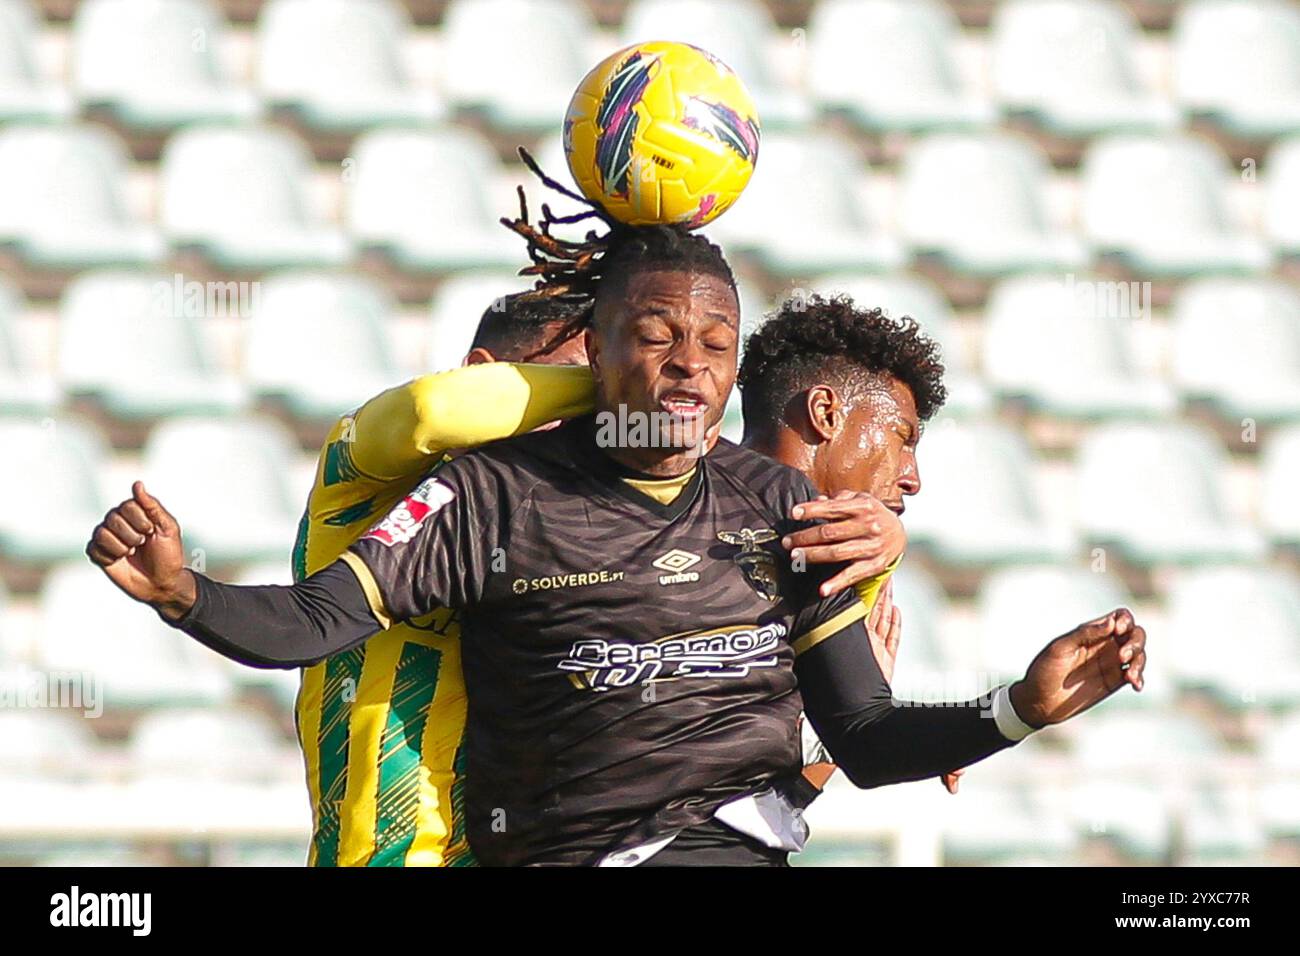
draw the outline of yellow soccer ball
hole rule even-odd
[[[653,41],[628,46],[600,62],[581,82],[567,107],[562,140],[570,170],[581,192],[618,220],[631,225],[678,224],[694,229],[710,222],[733,204],[750,180],[757,157],[761,129],[754,105],[741,80],[727,65],[703,49],[679,42]]]

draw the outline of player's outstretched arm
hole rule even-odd
[[[297,667],[312,663],[356,645],[380,628],[357,578],[344,562],[336,562],[291,587],[264,586],[244,587],[220,584],[185,568],[180,526],[167,510],[137,480],[132,487],[132,497],[110,510],[93,532],[85,552],[121,590],[134,599],[153,607],[164,619],[224,656],[254,667]]]

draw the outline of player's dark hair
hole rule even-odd
[[[849,295],[814,296],[789,298],[747,340],[736,383],[741,390],[746,436],[770,432],[781,420],[790,401],[806,389],[827,381],[828,372],[850,385],[856,376],[892,375],[911,390],[921,422],[929,420],[948,397],[942,379],[944,370],[938,346],[911,317],[890,318],[880,308],[858,309]]]
[[[487,349],[497,360],[520,362],[528,361],[553,350],[558,343],[552,343],[547,334],[557,324],[565,326],[583,314],[585,303],[569,297],[543,298],[530,297],[529,291],[502,296],[493,301],[484,312],[478,324],[471,347]]]
[[[502,223],[525,239],[532,264],[520,270],[520,274],[539,276],[534,289],[519,295],[532,301],[556,300],[569,302],[574,316],[549,344],[552,349],[591,325],[598,295],[621,291],[627,277],[638,272],[659,269],[681,270],[711,275],[723,279],[735,291],[735,278],[720,248],[702,235],[674,225],[629,226],[613,219],[596,203],[568,189],[544,173],[526,149],[519,148],[519,155],[530,170],[548,187],[588,207],[584,211],[567,217],[555,217],[547,203],[541,205],[542,217],[535,226],[530,221],[523,187],[517,187],[521,210],[518,219],[501,218]],[[563,239],[551,234],[552,225],[575,223],[595,219],[607,227],[603,234],[591,229],[581,241]]]

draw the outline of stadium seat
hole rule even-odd
[[[979,786],[968,780],[963,782],[960,795],[945,807],[944,836],[944,858],[948,864],[1016,862],[1027,856],[1046,862],[1059,862],[1075,849],[1078,839],[1065,814],[1023,787]]]
[[[1256,813],[1254,794],[1245,786],[1210,785],[1196,788],[1185,812],[1182,835],[1189,865],[1240,865],[1259,859],[1265,848],[1265,838]]]
[[[943,409],[946,415],[957,416],[985,412],[992,406],[987,390],[973,373],[953,329],[954,319],[951,308],[941,292],[927,280],[911,275],[866,275],[859,273],[833,273],[820,276],[811,282],[811,291],[825,295],[843,293],[852,297],[858,308],[881,307],[885,313],[894,317],[907,316],[916,319],[925,333],[940,345],[945,368],[944,383],[949,395]]]
[[[233,419],[173,418],[155,428],[145,446],[142,476],[147,486],[181,522],[191,561],[203,560],[210,568],[213,564],[284,558],[293,546],[304,490],[288,486],[295,452],[285,428],[265,418]]]
[[[1168,782],[1170,773],[1179,775],[1179,783],[1193,783],[1207,771],[1211,771],[1224,755],[1225,747],[1201,719],[1179,711],[1155,709],[1137,711],[1114,707],[1114,698],[1094,708],[1069,728],[1073,741],[1072,761],[1082,775],[1104,779],[1120,778],[1149,787]]]
[[[1264,197],[1262,215],[1265,234],[1273,247],[1279,254],[1292,259],[1300,258],[1300,135],[1278,143],[1268,156],[1265,168]]]
[[[1184,5],[1173,29],[1173,88],[1178,103],[1194,117],[1204,117],[1231,134],[1249,138],[1267,138],[1300,130],[1300,12],[1291,4],[1277,0],[1204,0]]]
[[[82,554],[91,531],[101,519],[108,503],[100,482],[107,456],[100,434],[77,420],[58,418],[0,418],[0,447],[4,447],[7,467],[0,470],[0,500],[12,503],[0,510],[0,553],[13,560],[42,563]]]
[[[620,35],[627,45],[652,39],[685,42],[705,49],[717,56],[740,76],[754,100],[757,111],[765,130],[806,123],[812,119],[811,107],[805,97],[772,73],[770,45],[778,36],[767,8],[757,0],[633,0],[624,18]]]
[[[263,8],[258,21],[258,68],[261,93],[270,106],[291,109],[308,127],[325,130],[351,130],[387,122],[426,122],[442,118],[443,106],[432,89],[420,89],[413,85],[404,61],[403,41],[412,27],[403,5],[392,0],[273,0]]]
[[[9,246],[33,268],[76,269],[105,265],[145,264],[156,260],[164,250],[153,229],[136,221],[128,210],[125,193],[128,164],[125,148],[113,134],[99,125],[42,125],[12,124],[0,129],[0,247]]]
[[[48,670],[86,676],[105,712],[180,702],[215,703],[227,697],[231,688],[222,669],[213,663],[212,654],[188,637],[165,624],[151,608],[126,598],[101,571],[83,558],[56,567],[46,578],[40,597],[43,637],[38,650],[40,666]],[[89,537],[89,526],[82,537]]]
[[[1036,491],[1033,460],[1023,437],[1005,426],[988,422],[955,420],[944,416],[928,426],[919,451],[922,493],[908,501],[906,521],[912,543],[932,550],[940,560],[958,565],[981,565],[1062,558],[1072,550],[1073,541],[1067,529],[1053,527],[1044,519]]]
[[[1128,857],[1144,863],[1159,863],[1166,859],[1174,833],[1174,823],[1168,802],[1149,785],[1108,778],[1097,780],[1085,780],[1071,787],[1069,794],[1069,811],[1072,822],[1080,836],[1104,840],[1112,844]]]
[[[1151,304],[1143,299],[1140,283],[1077,279],[1071,275],[1018,277],[1002,281],[991,293],[986,307],[982,358],[987,383],[1005,399],[1023,400],[1036,410],[1059,417],[1091,419],[1129,415],[1150,416],[1173,411],[1175,404],[1171,389],[1135,367],[1130,338],[1133,320],[1148,318]]]
[[[915,254],[935,257],[952,270],[978,276],[994,276],[1033,269],[1067,268],[1083,264],[1083,251],[1076,241],[1050,223],[1045,199],[1048,171],[1045,159],[1030,143],[1007,133],[974,134],[934,134],[910,148],[901,168],[897,216],[901,233]]]
[[[1011,567],[995,570],[982,582],[976,603],[979,626],[981,667],[996,681],[1020,678],[1034,657],[1051,640],[1083,622],[1094,619],[1118,607],[1131,606],[1131,599],[1117,575],[1099,573],[1077,566],[1041,565]]]
[[[432,299],[425,365],[429,371],[442,371],[460,366],[469,350],[479,321],[484,312],[500,297],[531,288],[532,280],[503,270],[498,272],[465,274],[450,277],[439,286]]]
[[[953,52],[959,35],[958,23],[946,5],[930,0],[825,0],[815,6],[809,19],[808,88],[822,110],[843,112],[868,131],[922,131],[986,125],[995,119],[989,104],[966,89],[959,75]]]
[[[65,289],[60,308],[57,366],[60,380],[70,395],[90,397],[116,418],[135,419],[186,413],[228,413],[240,407],[246,399],[241,385],[211,365],[213,349],[203,326],[207,305],[196,298],[186,301],[184,286],[161,274],[110,271],[82,274]]]
[[[46,81],[37,65],[38,19],[29,0],[0,0],[0,121],[57,120],[66,117],[71,111],[72,101],[66,91]]]
[[[451,0],[443,22],[441,78],[448,97],[457,107],[483,115],[492,126],[505,130],[541,132],[553,129],[565,112],[574,89],[592,66],[585,44],[595,30],[586,8],[575,0]]]
[[[0,408],[6,414],[25,414],[46,410],[58,403],[59,393],[56,382],[28,360],[17,333],[17,323],[26,306],[21,292],[0,278]]]
[[[239,87],[224,66],[221,54],[225,39],[225,23],[219,10],[208,0],[89,0],[78,7],[72,31],[72,86],[83,107],[107,110],[123,126],[141,129],[167,129],[184,123],[249,120],[257,114],[259,106],[249,90]]]
[[[1261,490],[1259,501],[1259,514],[1265,533],[1274,543],[1300,549],[1300,496],[1296,493],[1300,485],[1300,426],[1292,426],[1271,435],[1264,450],[1260,468]]]
[[[1142,565],[1162,562],[1191,563],[1259,557],[1263,547],[1257,535],[1228,512],[1221,485],[1228,464],[1213,435],[1187,423],[1117,423],[1097,428],[1085,437],[1078,450],[1076,480],[1079,524],[1088,540],[1097,546],[1114,547],[1129,560]]]
[[[259,779],[273,776],[288,755],[288,749],[271,723],[264,715],[249,710],[176,707],[148,713],[137,723],[129,743],[129,757],[137,777],[157,777],[222,781]]]
[[[350,253],[345,239],[313,210],[307,190],[312,168],[306,146],[284,130],[270,127],[195,126],[172,136],[160,160],[161,224],[174,247],[198,249],[222,269],[252,271],[283,266],[318,266],[342,263]]]
[[[1300,706],[1300,583],[1279,569],[1234,566],[1211,566],[1189,570],[1178,576],[1167,592],[1168,634],[1172,639],[1169,658],[1181,684],[1195,689],[1208,688],[1225,708],[1248,709],[1260,706]],[[1231,624],[1224,627],[1218,615],[1205,613],[1209,603],[1231,609]]]
[[[993,83],[1000,106],[1008,116],[1026,117],[1045,130],[1058,135],[1084,137],[1126,129],[1158,129],[1171,127],[1178,117],[1173,109],[1141,84],[1135,61],[1137,33],[1132,19],[1120,4],[1095,0],[1013,0],[998,6],[991,29]]]
[[[1262,825],[1268,833],[1280,838],[1293,839],[1300,838],[1300,711],[1294,710],[1259,735],[1259,771],[1263,781],[1258,796],[1259,817]]]
[[[1300,419],[1300,296],[1292,286],[1275,279],[1201,279],[1183,286],[1172,306],[1172,368],[1174,381],[1186,399],[1210,402],[1224,418],[1271,421]]]
[[[729,212],[710,225],[709,234],[730,253],[742,252],[756,258],[766,270],[776,275],[798,276],[832,269],[882,271],[900,267],[904,253],[865,207],[862,166],[847,142],[826,133],[777,133],[764,136],[761,159],[745,192]]]
[[[333,418],[403,379],[390,354],[387,322],[395,309],[387,290],[361,277],[308,273],[276,276],[262,282],[262,294],[250,324],[246,347],[245,372],[255,395],[283,400],[297,417],[312,419]]]
[[[1081,170],[1081,217],[1086,237],[1096,255],[1113,258],[1143,278],[1184,278],[1200,273],[1253,272],[1268,268],[1271,259],[1263,244],[1243,231],[1230,215],[1225,190],[1227,164],[1221,154],[1207,142],[1183,136],[1153,137],[1118,135],[1095,141],[1086,154]]]
[[[94,764],[98,755],[94,736],[80,713],[45,709],[6,707],[0,710],[0,771],[7,780],[42,778],[75,778],[85,774]]]
[[[524,259],[522,240],[513,237],[498,221],[500,214],[514,210],[495,208],[487,185],[500,171],[488,144],[472,132],[450,127],[430,130],[394,129],[373,131],[359,138],[353,149],[354,170],[349,180],[346,217],[349,231],[359,245],[383,252],[408,269],[447,271],[520,265]]]

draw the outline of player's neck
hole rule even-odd
[[[698,464],[701,456],[698,450],[612,447],[605,447],[600,450],[618,464],[634,472],[653,478],[669,478],[678,477],[687,473]]]
[[[746,434],[743,446],[803,472],[815,481],[817,476],[816,457],[814,449],[804,442],[799,435],[787,428],[778,428],[774,432]]]

